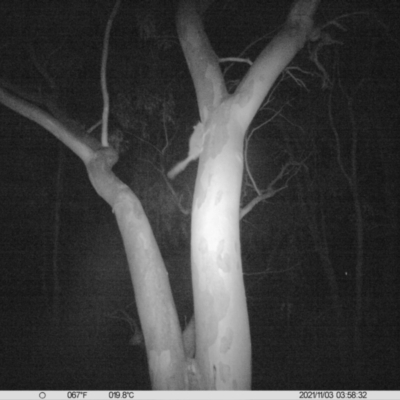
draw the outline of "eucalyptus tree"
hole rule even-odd
[[[200,119],[190,139],[188,157],[167,174],[172,179],[185,168],[188,162],[199,158],[192,209],[191,238],[191,262],[194,299],[194,318],[183,333],[180,327],[163,259],[141,202],[132,190],[114,174],[112,168],[118,160],[118,151],[109,145],[107,128],[108,114],[108,95],[105,77],[105,66],[108,48],[108,37],[118,1],[107,26],[103,50],[102,87],[104,102],[101,142],[76,131],[56,115],[33,104],[4,87],[0,88],[0,102],[25,117],[37,123],[54,135],[82,160],[94,189],[110,206],[117,220],[124,244],[146,347],[150,378],[153,389],[194,389],[247,390],[251,388],[251,338],[242,270],[239,224],[240,216],[271,194],[260,192],[257,198],[241,211],[240,200],[243,170],[243,150],[245,134],[252,120],[277,78],[308,40],[319,40],[321,31],[315,28],[313,19],[319,0],[295,0],[281,29],[257,57],[233,93],[229,93],[220,66],[220,60],[211,45],[204,28],[202,19],[213,1],[182,0],[178,7],[176,18],[178,36],[195,89]]]

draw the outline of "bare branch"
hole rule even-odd
[[[28,44],[28,50],[31,57],[33,63],[37,70],[42,76],[46,82],[52,90],[56,90],[56,84],[54,80],[49,74],[46,69],[38,60],[32,44]],[[58,49],[54,50],[57,51]]]
[[[242,58],[242,57],[248,50],[254,46],[259,42],[266,39],[267,38],[273,34],[274,32],[273,30],[272,32],[262,36],[256,39],[244,48],[238,56],[237,58]],[[225,75],[229,69],[233,66],[233,62],[232,64],[225,68],[224,73]]]
[[[101,148],[100,142],[88,136],[83,136],[68,127],[49,114],[38,107],[8,92],[0,87],[0,102],[14,111],[27,118],[35,122],[47,130],[51,133],[73,151],[86,165],[93,159],[95,152]]]
[[[0,78],[0,87],[1,87],[8,90],[7,91],[28,102],[31,103],[45,107],[46,105],[44,100],[41,96],[28,92],[16,85],[10,82]]]
[[[332,131],[334,134],[335,139],[336,143],[336,156],[339,167],[348,183],[351,188],[353,183],[350,176],[347,172],[343,164],[341,153],[341,144],[338,131],[334,122],[334,120],[332,112],[332,93],[331,91],[328,100],[328,112],[330,124]]]
[[[163,125],[163,130],[165,141],[165,143],[162,149],[161,150],[161,155],[164,156],[165,152],[169,146],[170,144],[170,143],[167,126],[166,121],[166,114],[165,107],[163,107],[163,119],[162,117]]]
[[[281,31],[274,37],[257,58],[252,66],[236,90],[235,95],[238,99],[246,99],[245,103],[240,109],[240,115],[238,115],[243,125],[249,124],[258,110],[264,99],[267,94],[284,68],[290,63],[293,58],[309,39],[313,31],[313,15],[320,0],[298,0],[294,5]]]
[[[322,80],[322,88],[324,89],[332,86],[332,83],[328,73],[325,68],[320,62],[318,57],[320,50],[326,46],[338,44],[343,44],[339,41],[335,40],[326,32],[320,32],[319,39],[320,39],[318,43],[311,53],[310,55],[310,59],[315,65],[321,74]]]
[[[207,7],[210,3],[208,0],[198,3],[194,0],[182,0],[180,3],[177,18],[177,28],[179,38],[195,88],[201,122],[205,123],[216,108],[227,95],[227,91],[220,67],[218,62],[218,58],[213,49],[205,32],[201,17],[201,11]]]
[[[107,88],[106,75],[106,69],[108,56],[109,40],[112,24],[118,10],[121,0],[117,0],[115,4],[111,14],[108,20],[104,37],[103,52],[102,56],[101,75],[101,85],[103,98],[103,102],[102,127],[101,142],[103,147],[109,147],[108,138],[108,128],[109,106],[109,96]]]
[[[250,65],[250,66],[253,64],[251,60],[247,58],[246,59],[238,57],[228,57],[224,58],[220,58],[219,61],[220,63],[229,62],[233,62],[246,63]]]
[[[260,202],[270,198],[274,196],[281,191],[287,188],[290,180],[297,174],[304,162],[288,161],[282,168],[280,172],[268,186],[268,188],[260,195],[256,197],[248,203],[245,207],[240,210],[240,218],[242,218],[249,212]],[[274,188],[275,184],[282,179],[286,179],[284,183],[280,188]]]
[[[308,89],[304,81],[300,78],[296,77],[294,73],[291,71],[299,71],[304,74],[309,75],[314,75],[310,72],[306,71],[303,69],[299,67],[287,67],[283,72],[283,74],[285,74],[292,78],[295,83],[296,84],[301,87],[308,91]]]
[[[251,139],[251,138],[255,132],[265,125],[266,125],[272,121],[276,116],[280,115],[283,108],[286,104],[286,102],[279,110],[274,113],[272,117],[266,120],[260,124],[256,127],[252,129],[250,133],[246,136],[245,140],[244,151],[244,161],[245,169],[252,183],[253,187],[256,192],[258,196],[261,196],[262,194],[257,185],[252,175],[248,162],[248,156],[247,158],[248,150],[248,145]]]
[[[89,128],[87,129],[87,133],[92,133],[96,128],[102,124],[102,120],[97,121],[94,125],[93,125]]]

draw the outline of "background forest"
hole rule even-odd
[[[325,29],[323,39],[304,48],[280,77],[253,122],[246,139],[242,207],[263,192],[266,200],[244,209],[241,221],[242,253],[253,347],[253,388],[265,390],[364,388],[399,390],[399,204],[399,83],[400,31],[397,2],[322,1],[315,22]],[[0,323],[0,389],[149,389],[145,353],[138,324],[133,292],[121,238],[110,208],[94,191],[80,160],[40,127],[0,105],[0,196],[1,202]],[[122,152],[114,171],[136,192],[147,214],[165,260],[182,328],[187,324],[193,312],[190,276],[190,213],[196,170],[194,162],[172,182],[165,177],[170,168],[186,156],[188,138],[198,120],[194,90],[175,31],[173,6],[166,0],[123,1],[111,34],[107,76],[111,104],[110,129],[113,144]],[[41,105],[51,101],[66,113],[64,119],[97,137],[100,129],[94,127],[101,117],[100,64],[104,31],[113,1],[34,1],[4,1],[0,17],[0,84]],[[207,33],[221,62],[226,82],[232,92],[249,67],[248,62],[236,62],[228,57],[254,60],[284,19],[292,1],[220,0],[211,6],[204,20]]]

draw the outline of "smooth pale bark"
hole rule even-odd
[[[0,102],[25,117],[36,122],[54,135],[75,153],[83,161],[86,166],[91,183],[97,192],[112,208],[117,220],[123,239],[126,252],[142,329],[145,340],[150,376],[153,389],[172,389],[177,390],[186,388],[184,355],[179,322],[173,301],[166,270],[158,247],[148,220],[140,202],[133,192],[113,174],[111,169],[118,159],[117,154],[110,148],[104,148],[93,138],[75,132],[49,114],[32,104],[15,96],[0,87]]]
[[[217,58],[204,31],[199,11],[195,1],[186,0],[181,2],[177,20],[179,38],[195,86],[201,120],[205,133],[203,150],[200,157],[192,211],[191,249],[196,328],[196,353],[195,368],[200,388],[227,390],[233,389],[246,390],[251,389],[251,346],[249,324],[242,270],[239,228],[239,211],[243,166],[243,145],[245,133],[254,116],[277,77],[302,47],[313,30],[312,17],[318,4],[317,0],[307,0],[295,2],[284,27],[259,56],[233,95],[228,95]]]
[[[313,29],[312,17],[319,0],[302,0],[295,3],[283,28],[259,56],[233,95],[228,95],[216,56],[204,32],[200,15],[210,1],[203,2],[203,9],[197,8],[194,1],[186,0],[181,2],[177,18],[178,35],[194,82],[201,119],[205,132],[204,149],[201,153],[193,203],[191,246],[196,325],[196,359],[185,359],[181,332],[164,264],[148,220],[138,199],[132,191],[114,175],[111,169],[119,157],[111,148],[104,148],[94,139],[75,132],[66,125],[41,109],[0,87],[0,103],[44,127],[80,157],[86,166],[91,183],[97,192],[111,207],[117,219],[127,254],[141,325],[145,339],[152,389],[235,389],[246,390],[251,388],[251,347],[249,325],[242,272],[239,230],[239,204],[243,166],[243,143],[245,132],[263,100],[279,74],[303,46]]]

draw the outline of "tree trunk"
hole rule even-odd
[[[191,247],[195,318],[196,322],[196,361],[198,368],[198,377],[196,381],[202,389],[245,390],[251,389],[251,348],[249,324],[242,269],[239,229],[239,210],[243,168],[243,144],[246,131],[259,107],[278,76],[306,41],[312,30],[312,17],[318,1],[301,0],[295,3],[283,28],[259,56],[233,95],[228,95],[216,56],[206,36],[195,1],[182,1],[178,15],[178,33],[195,87],[203,130],[202,147],[199,151],[200,157],[193,202]],[[189,157],[193,156],[191,139]]]
[[[249,324],[242,271],[239,229],[239,205],[243,167],[242,150],[244,132],[231,109],[223,112],[220,118],[214,118],[217,122],[206,143],[199,167],[195,190],[192,215],[192,237],[191,241],[192,261],[192,270],[196,323],[196,356],[203,374],[205,387],[215,389],[249,389],[251,380],[251,350]]]
[[[249,325],[242,271],[239,229],[239,206],[243,166],[243,142],[246,130],[277,77],[302,47],[313,32],[313,16],[319,0],[300,0],[295,3],[283,28],[262,52],[238,87],[234,95],[228,95],[217,58],[204,32],[200,16],[210,1],[202,2],[203,10],[192,0],[183,0],[180,6],[177,19],[178,34],[195,87],[201,121],[188,159],[200,158],[192,212],[192,236],[191,241],[196,337],[195,359],[186,358],[181,331],[168,280],[168,275],[153,233],[140,202],[133,192],[113,174],[112,168],[118,159],[116,152],[108,147],[103,147],[93,138],[78,133],[46,112],[0,88],[0,102],[27,118],[33,120],[50,132],[80,157],[86,166],[91,183],[97,192],[111,207],[115,214],[125,247],[142,329],[145,341],[152,388],[165,390],[196,389],[232,389],[247,390],[251,388],[251,349]]]

